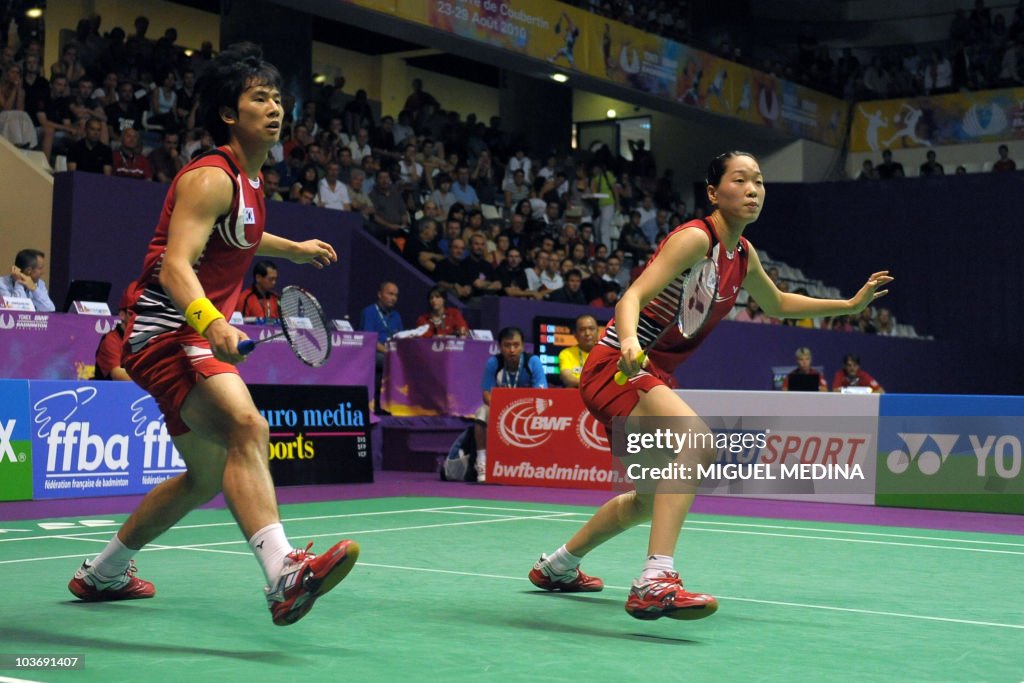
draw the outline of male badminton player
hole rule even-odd
[[[170,187],[139,278],[127,290],[131,304],[121,361],[132,379],[157,400],[176,447],[187,466],[187,472],[163,482],[149,492],[99,556],[83,563],[68,585],[73,594],[86,601],[150,598],[156,594],[153,584],[136,577],[133,556],[192,510],[221,492],[265,573],[265,595],[275,625],[289,625],[304,616],[318,599],[349,573],[358,555],[358,544],[344,539],[319,556],[293,547],[283,531],[267,460],[269,432],[235,366],[244,359],[237,345],[248,337],[224,319],[233,311],[246,273],[255,255],[285,258],[321,268],[338,259],[331,245],[318,239],[296,242],[264,232],[264,201],[260,170],[270,149],[278,140],[283,116],[278,69],[264,60],[258,47],[245,43],[231,46],[211,62],[198,85],[201,125],[211,132],[219,147],[182,168]]]
[[[581,376],[580,392],[589,411],[609,429],[613,417],[698,417],[691,407],[672,389],[672,371],[689,357],[734,304],[740,287],[746,288],[769,316],[787,319],[857,313],[888,291],[880,289],[893,280],[886,270],[874,273],[851,300],[821,300],[779,291],[766,274],[753,247],[742,235],[745,228],[759,217],[766,193],[757,160],[749,153],[733,151],[718,156],[710,163],[706,180],[707,196],[714,209],[708,219],[691,221],[677,227],[662,242],[644,270],[618,302],[614,318],[588,358]],[[699,619],[713,614],[719,605],[711,595],[686,591],[673,563],[677,539],[694,497],[692,493],[667,492],[669,481],[656,485],[653,492],[635,491],[619,495],[605,504],[563,545],[550,555],[541,555],[528,577],[539,588],[552,591],[585,592],[602,590],[603,582],[580,571],[581,558],[606,541],[641,522],[651,520],[647,559],[639,578],[632,583],[625,610],[637,619]],[[673,311],[688,270],[707,257],[717,263],[717,294],[709,317],[694,338],[685,339],[669,311]],[[718,454],[712,449],[680,453],[679,458],[691,463],[710,464]],[[630,378],[621,385],[613,379],[618,370]]]

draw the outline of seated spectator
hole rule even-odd
[[[128,178],[149,181],[153,180],[153,172],[149,160],[142,155],[142,151],[139,131],[129,127],[121,131],[119,149],[113,153],[113,175]]]
[[[821,329],[825,329],[844,332],[853,332],[855,328],[849,316],[837,316],[831,319],[827,318],[822,319]]]
[[[468,167],[464,165],[460,165],[457,169],[456,176],[456,181],[452,186],[451,190],[457,201],[465,207],[473,209],[479,209],[481,203],[475,190],[469,181],[469,171]]]
[[[524,268],[522,254],[518,248],[510,248],[507,252],[505,259],[496,270],[496,277],[501,284],[505,295],[510,297],[535,299],[543,298],[543,293],[531,290],[529,286],[528,270]]]
[[[585,298],[589,301],[603,297],[604,292],[609,288],[613,288],[617,293],[618,289],[618,285],[607,282],[604,277],[607,272],[607,260],[603,258],[594,258],[591,263],[591,273],[589,277],[585,278],[582,284],[582,288]]]
[[[795,358],[797,362],[797,368],[786,375],[783,379],[782,391],[799,390],[807,390],[805,389],[791,389],[790,383],[792,378],[798,376],[812,376],[817,378],[817,391],[824,392],[828,392],[828,387],[824,376],[815,369],[811,367],[812,359],[812,354],[809,348],[805,347],[796,349]],[[806,384],[810,387],[810,381]]]
[[[470,245],[469,254],[463,261],[461,266],[466,273],[466,279],[472,278],[471,281],[473,290],[472,295],[477,296],[500,293],[502,289],[502,284],[497,278],[494,268],[486,258],[486,239],[482,233],[477,232],[472,234],[469,241]]]
[[[374,212],[371,217],[371,221],[375,237],[383,243],[391,244],[394,239],[406,237],[409,225],[409,217],[404,200],[399,189],[393,184],[390,172],[381,169],[377,174],[373,190],[368,195],[374,206]]]
[[[179,149],[180,135],[174,131],[164,131],[162,135],[161,146],[153,150],[148,157],[153,171],[153,177],[156,181],[167,184],[171,182],[184,165],[183,159]],[[266,180],[269,176],[269,171],[264,174]]]
[[[122,81],[117,84],[116,101],[107,106],[104,110],[108,124],[110,128],[109,133],[112,137],[119,137],[124,128],[133,128],[140,131],[143,129],[143,108],[136,102],[135,90],[131,82]]]
[[[104,124],[101,120],[92,118],[85,124],[85,137],[72,145],[68,153],[67,166],[68,171],[80,171],[112,175],[113,169],[113,156],[110,147],[100,141],[103,131]]]
[[[403,190],[419,191],[420,186],[423,181],[424,171],[423,165],[416,160],[416,155],[417,149],[415,144],[411,143],[407,143],[404,147],[403,155],[398,164],[399,174],[399,184]]]
[[[507,212],[511,212],[514,206],[518,212],[520,201],[529,200],[531,189],[528,183],[527,184],[524,170],[520,168],[513,171],[511,183],[507,185],[504,191],[504,206]]]
[[[767,324],[774,322],[764,314],[756,300],[752,296],[748,296],[745,306],[733,319],[734,321]]]
[[[330,161],[326,167],[326,174],[320,181],[318,185],[318,193],[320,206],[328,209],[350,211],[351,203],[347,186],[339,178],[340,165],[335,161]]]
[[[26,91],[23,84],[21,68],[16,65],[10,65],[4,70],[2,81],[0,81],[0,134],[16,146],[23,148],[34,148],[38,146],[38,139],[35,127],[35,123],[26,111]]]
[[[478,482],[486,482],[486,447],[487,427],[492,390],[496,388],[515,388],[519,387],[548,388],[545,372],[540,359],[535,355],[525,353],[523,346],[523,333],[518,327],[506,327],[499,331],[498,338],[500,353],[486,361],[481,384],[484,402],[475,413],[475,440],[477,447],[476,469]]]
[[[265,167],[263,171],[264,179],[263,185],[264,197],[266,201],[284,202],[284,198],[279,191],[280,185],[280,174],[276,169]]]
[[[887,336],[895,336],[896,334],[894,321],[890,309],[886,308],[880,308],[877,313],[875,322],[876,334]]]
[[[1009,153],[1008,146],[1004,144],[998,147],[999,159],[993,164],[992,171],[995,172],[1011,172],[1016,170],[1016,165],[1014,160],[1010,159],[1008,155]]]
[[[870,306],[861,311],[857,323],[857,328],[860,332],[870,334],[877,334],[877,329],[874,323],[874,308]]]
[[[578,343],[574,346],[565,348],[559,354],[558,358],[559,362],[560,378],[563,386],[567,388],[575,388],[579,386],[581,372],[590,352],[596,344],[599,336],[599,327],[595,318],[587,313],[576,318],[575,325],[575,337]]]
[[[269,321],[280,319],[280,297],[274,290],[278,275],[277,269],[273,262],[266,260],[261,260],[256,263],[253,269],[253,282],[250,289],[241,296],[236,305],[236,310],[246,318]]]
[[[899,177],[904,177],[905,173],[902,164],[893,160],[891,150],[884,150],[882,153],[883,162],[876,167],[879,178],[884,179],[889,179]]]
[[[928,150],[926,154],[926,162],[920,166],[920,176],[939,176],[944,175],[944,169],[942,165],[936,161],[936,152],[933,150]]]
[[[630,284],[629,272],[622,269],[622,256],[617,252],[607,257],[607,271],[605,278],[608,282],[613,282],[619,286],[620,290],[625,290]]]
[[[10,275],[0,278],[0,297],[21,297],[30,299],[36,311],[41,312],[55,312],[55,307],[49,296],[47,288],[42,276],[45,266],[45,256],[43,252],[33,249],[23,249],[16,254],[15,264],[11,267]]]
[[[453,293],[461,300],[466,300],[472,295],[473,287],[473,280],[468,270],[462,268],[462,262],[465,257],[465,242],[460,238],[450,239],[448,256],[437,264],[434,274],[435,279],[444,290]]]
[[[584,295],[581,288],[582,282],[582,276],[579,270],[572,268],[565,273],[563,287],[552,291],[546,299],[551,302],[581,305],[586,306],[589,300]]]
[[[102,336],[96,352],[94,375],[92,379],[103,381],[132,381],[121,363],[122,348],[124,340],[125,325],[127,321],[127,309],[121,308],[118,312],[119,321],[113,328]]]
[[[362,169],[353,169],[350,174],[349,194],[351,210],[362,214],[364,221],[364,225],[368,221],[374,212],[374,206],[372,201],[369,196],[365,191],[364,185],[366,176]]]
[[[380,410],[380,390],[383,371],[384,356],[387,350],[387,341],[396,333],[402,330],[403,326],[400,314],[395,309],[399,294],[398,286],[394,283],[389,281],[380,282],[377,294],[377,302],[366,307],[361,313],[359,330],[377,333],[377,339],[375,361],[375,377],[374,400],[375,409]]]
[[[468,325],[461,313],[457,308],[446,306],[444,289],[438,286],[431,289],[428,294],[428,312],[421,314],[414,325],[418,328],[424,325],[429,326],[423,337],[467,337],[469,333]]]
[[[639,262],[648,258],[655,250],[644,234],[641,224],[641,215],[639,211],[634,210],[629,213],[628,222],[623,225],[620,232],[618,242],[618,248],[631,255],[634,262]]]
[[[843,358],[843,368],[836,371],[832,385],[832,391],[838,392],[847,387],[870,387],[872,393],[885,394],[884,389],[873,377],[861,369],[859,355],[850,353]]]
[[[44,111],[37,113],[37,120],[41,126],[43,135],[42,150],[48,160],[53,160],[53,152],[55,143],[59,143],[58,147],[63,149],[65,140],[73,139],[79,130],[73,125],[73,115],[70,109],[70,92],[66,78],[62,75],[53,79],[50,84],[50,97]]]
[[[862,171],[857,175],[857,180],[879,180],[879,175],[878,171],[874,166],[870,159],[865,159],[862,163]]]
[[[619,290],[610,283],[606,283],[606,287],[600,296],[589,301],[588,305],[593,308],[601,308],[614,309],[619,299]]]
[[[408,241],[403,252],[405,259],[421,272],[433,278],[438,263],[445,259],[445,255],[441,252],[437,242],[437,222],[429,218],[422,218],[417,225],[417,235]]]

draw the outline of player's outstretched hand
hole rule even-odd
[[[308,263],[319,269],[321,269],[333,262],[338,260],[337,255],[334,249],[330,244],[318,239],[312,239],[306,241],[297,243],[297,250],[292,256],[290,260],[296,263]]]
[[[893,277],[889,275],[889,270],[873,273],[854,297],[850,300],[853,306],[852,314],[857,314],[870,305],[876,300],[888,294],[888,289],[881,289],[893,281]]]

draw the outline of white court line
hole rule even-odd
[[[448,511],[449,507],[433,507],[431,508],[424,508],[356,513],[289,518],[281,519],[282,523],[345,518],[408,513],[437,512]],[[203,528],[226,527],[238,526],[235,521],[226,522],[185,525],[177,525],[168,530],[187,530]],[[14,538],[0,538],[0,543],[4,543],[33,540],[44,540],[52,538],[60,538],[60,535],[40,535]],[[111,529],[100,531],[75,533],[74,536],[99,535],[110,535]],[[556,513],[561,515],[578,514],[562,511]],[[542,511],[546,514],[555,514],[556,511]],[[67,531],[67,528],[60,531]]]
[[[1024,630],[1024,625],[961,619],[912,614],[830,606],[726,596],[717,596],[723,600],[732,600],[749,603],[853,613],[874,616],[884,616],[970,625],[984,626]],[[358,562],[359,566],[409,571],[450,574],[465,576],[522,581],[528,581],[527,577],[518,577],[449,570]],[[606,588],[623,591],[628,591],[630,587],[606,585]]]
[[[311,539],[355,535],[366,535],[378,533],[485,524],[492,523],[530,520],[539,519],[554,519],[559,515],[563,515],[568,513],[551,513],[546,516],[520,516],[495,519],[477,520],[393,528],[353,530],[307,535],[301,535],[305,539]],[[180,549],[201,550],[207,550],[217,546],[247,544],[246,539],[237,539],[228,541],[170,546],[159,544],[149,544],[139,552]],[[78,558],[81,554],[14,559],[10,560],[0,560],[0,565],[59,559]],[[58,536],[48,536],[44,538],[56,538],[62,540],[74,540],[104,543],[108,542],[101,539],[86,538],[87,534],[66,534]]]
[[[862,609],[727,596],[718,596],[724,600],[730,600],[760,604],[861,614],[871,616],[882,616],[959,624],[1024,630],[1024,625],[961,619]],[[360,566],[430,573],[440,573],[456,575],[519,581],[529,580],[524,577],[518,577],[428,568],[361,562]],[[554,521],[572,521],[540,516],[542,517],[514,517],[491,520],[481,520],[395,529],[380,529],[363,531],[358,533],[370,533],[450,526],[460,526],[522,520],[547,519]],[[185,550],[215,552],[247,556],[251,553],[240,551],[214,550],[209,546],[245,543],[240,539],[234,541],[218,543],[177,546],[151,546],[145,549],[153,551],[168,550]],[[18,560],[0,561],[1,564],[80,557],[79,555],[44,558],[30,558]],[[97,539],[79,538],[70,535],[67,540],[93,541]],[[629,587],[606,585],[610,589],[628,591]],[[338,532],[340,533],[322,534],[313,537],[342,535],[355,532]],[[860,539],[821,539],[823,540],[858,541]],[[568,513],[550,513],[558,515],[563,515]]]
[[[0,683],[45,683],[43,682],[27,679],[13,678],[4,676],[0,676]]]

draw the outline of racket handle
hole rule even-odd
[[[239,343],[237,347],[238,351],[241,355],[247,355],[255,349],[257,341],[251,339],[247,339]]]
[[[618,386],[622,386],[626,384],[629,379],[629,377],[619,369],[614,376],[614,380]],[[646,352],[641,352],[637,357],[641,367],[642,368],[646,360]]]

